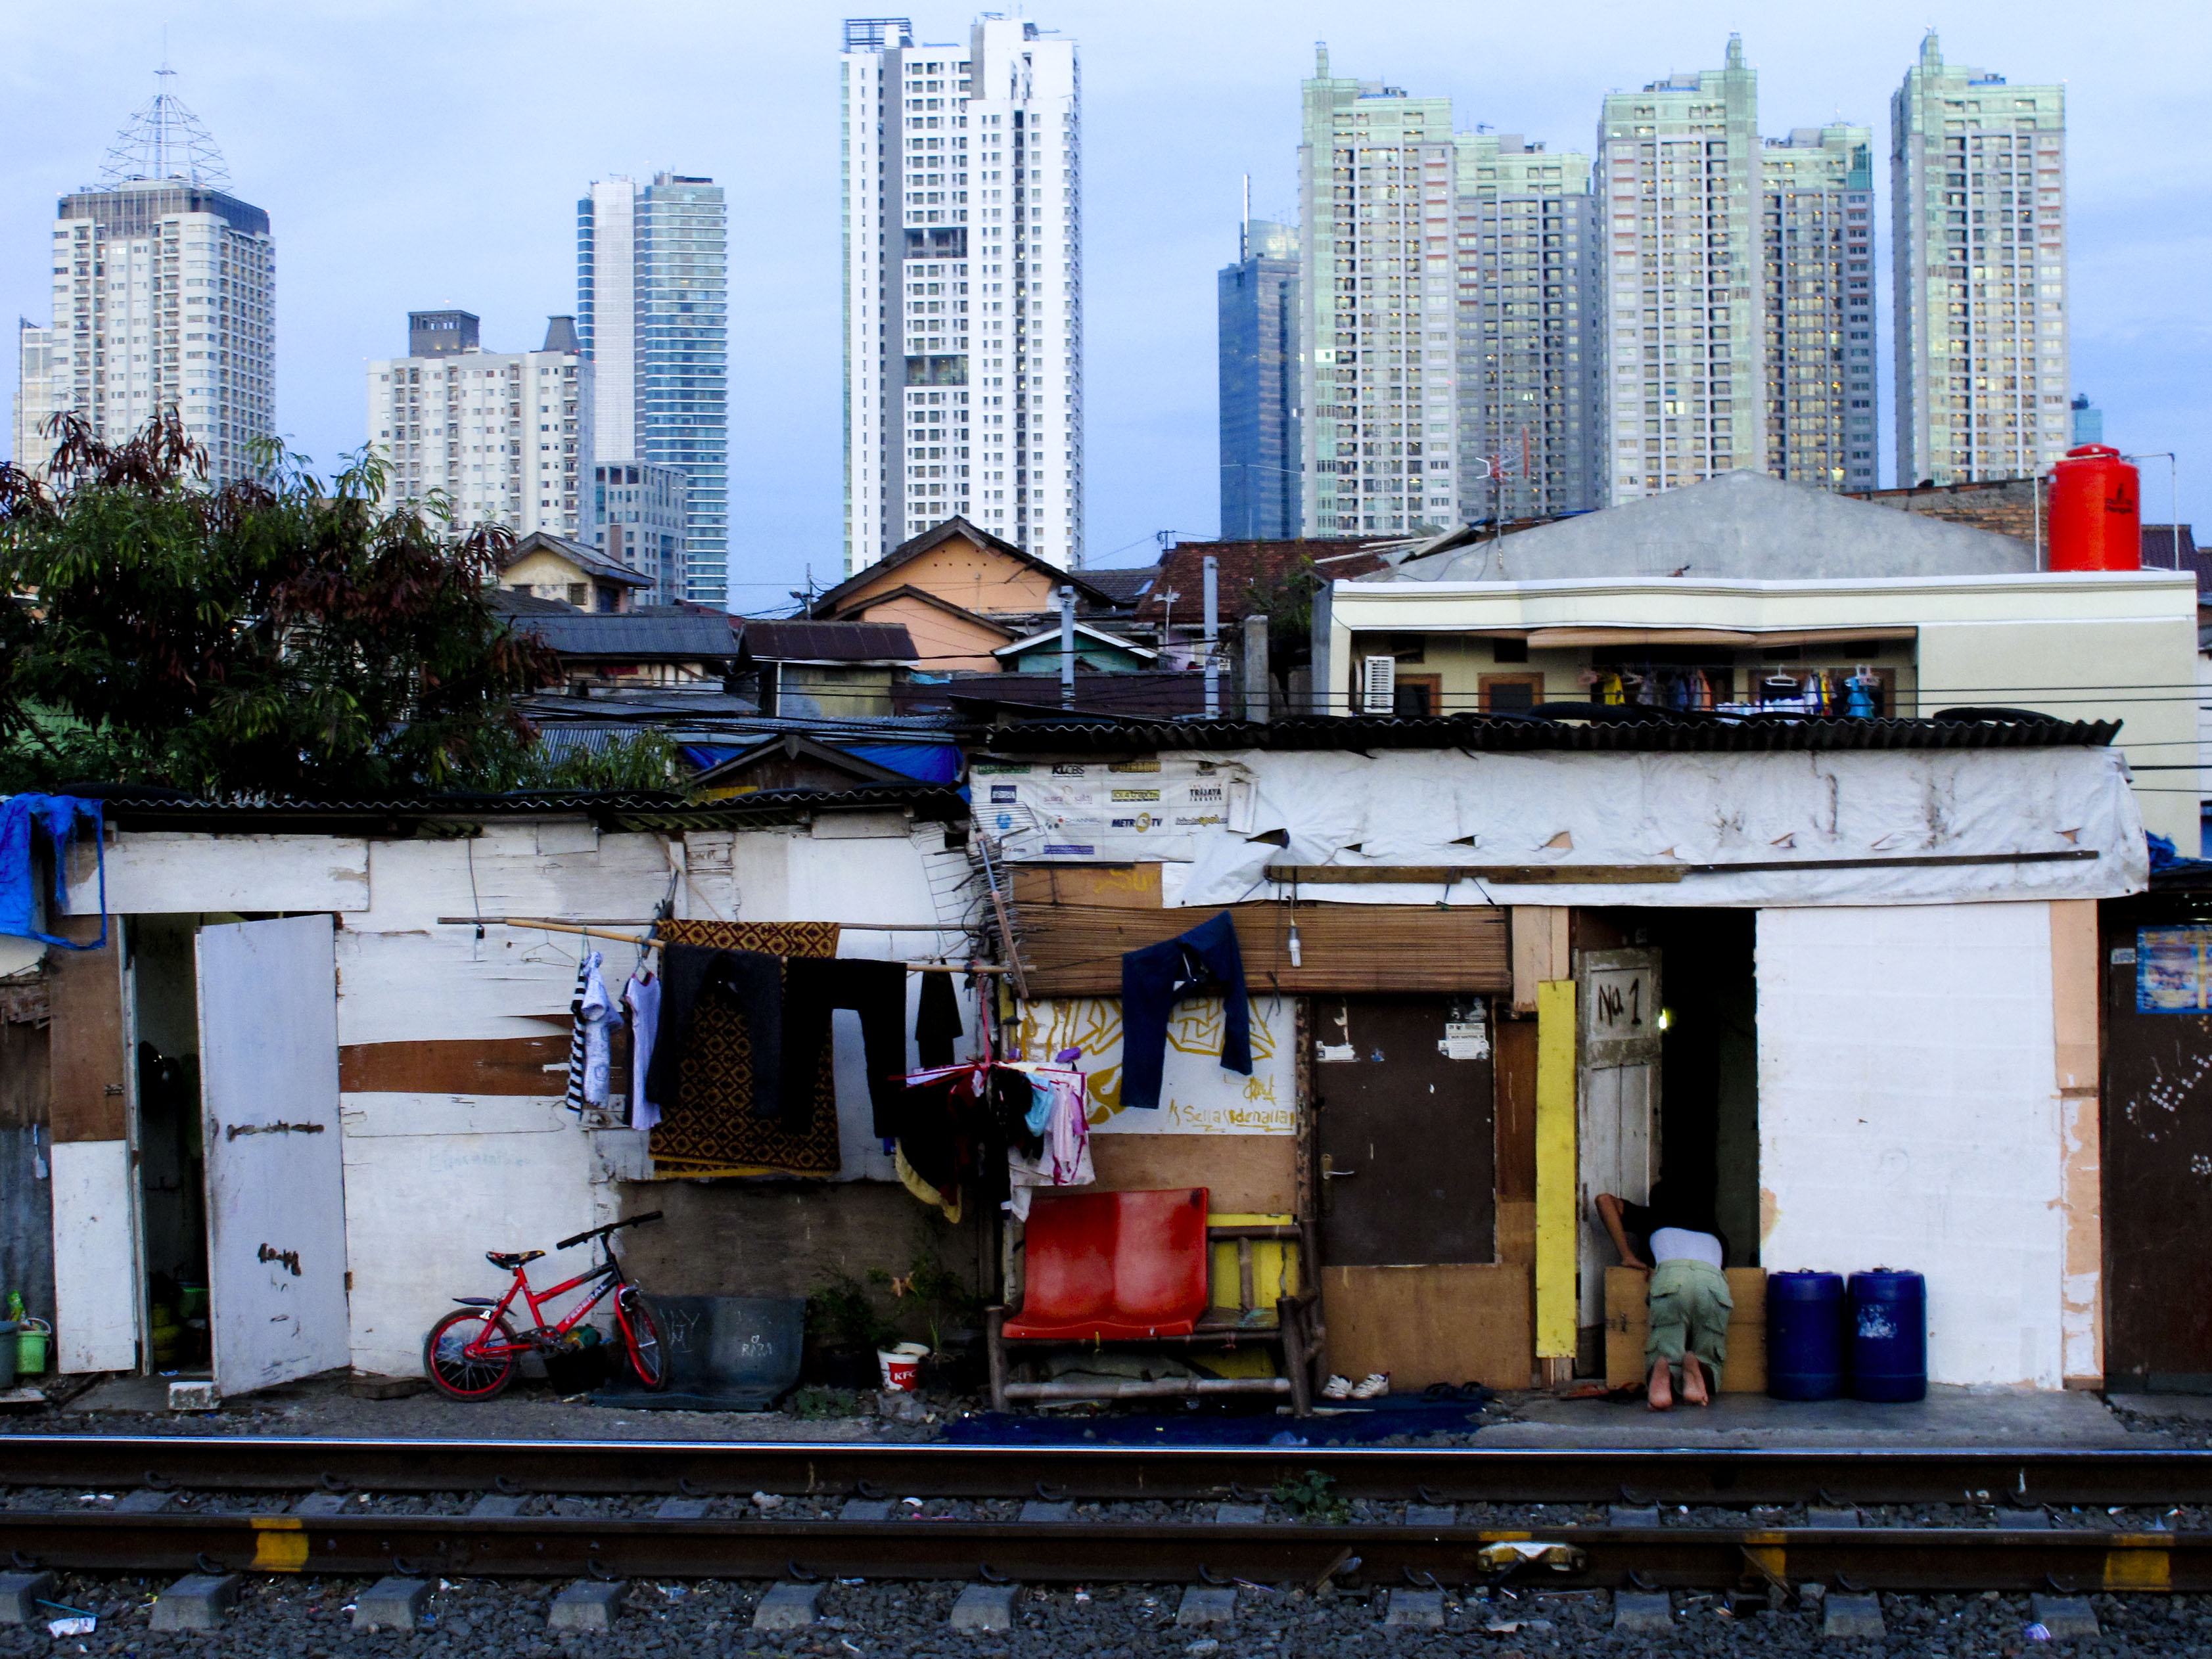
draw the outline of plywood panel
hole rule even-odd
[[[1533,1200],[1507,1200],[1501,1198],[1498,1204],[1498,1254],[1499,1261],[1523,1263],[1532,1267],[1535,1260],[1536,1206]]]
[[[1569,947],[1569,910],[1563,907],[1517,906],[1511,909],[1512,991],[1514,1012],[1526,1016],[1536,1011],[1538,985],[1547,981],[1569,978],[1571,972]]]
[[[51,1158],[57,1369],[63,1373],[134,1369],[139,1361],[134,1289],[137,1280],[131,1222],[131,1156],[127,1142],[120,1139],[57,1142]]]
[[[97,951],[56,950],[50,955],[51,1129],[56,1143],[76,1141],[122,1142],[127,1136],[126,1072],[118,944],[121,923],[117,918],[106,946]],[[99,917],[56,919],[56,931],[63,937],[87,942],[99,935]]]
[[[1034,865],[1016,866],[1012,872],[1012,891],[1017,907],[1076,904],[1158,911],[1164,901],[1159,864],[1134,863],[1124,865]]]
[[[1301,942],[1300,965],[1291,964],[1287,944],[1291,912],[1279,903],[1225,906],[1234,915],[1248,986],[1255,993],[1436,991],[1503,994],[1511,988],[1505,913],[1495,908],[1321,904],[1300,905],[1294,912]],[[1148,911],[1115,905],[1035,903],[1018,908],[1017,923],[1031,992],[1040,995],[1119,994],[1122,954],[1176,937],[1218,913],[1202,908]]]
[[[364,839],[320,835],[214,835],[203,832],[123,831],[105,849],[105,898],[111,913],[132,915],[251,911],[362,911],[369,906],[368,851]],[[68,910],[72,915],[98,915],[101,894],[100,866],[86,844],[71,857],[67,886]]]
[[[1203,1187],[1210,1190],[1210,1208],[1216,1212],[1289,1212],[1296,1209],[1295,1137],[1284,1135],[1204,1135],[1115,1133],[1091,1137],[1091,1146],[1097,1184],[1088,1190],[1127,1191]]]
[[[1501,1206],[1508,1200],[1534,1200],[1536,1190],[1535,1153],[1535,1110],[1538,1025],[1534,1020],[1500,1020],[1495,1027],[1496,1077],[1496,1188]]]
[[[1324,1267],[1322,1279],[1328,1365],[1332,1371],[1356,1378],[1374,1371],[1389,1372],[1394,1391],[1419,1390],[1436,1382],[1480,1382],[1494,1389],[1527,1389],[1534,1364],[1529,1268],[1513,1263],[1398,1267]]]
[[[542,1096],[561,1092],[570,1041],[567,1036],[541,1037],[354,1044],[339,1048],[340,1090],[349,1094],[377,1092],[518,1096]]]
[[[1607,1268],[1604,1275],[1606,1382],[1609,1389],[1638,1385],[1648,1376],[1643,1360],[1649,1332],[1648,1274],[1643,1270],[1616,1266]],[[1764,1393],[1766,1388],[1765,1320],[1765,1273],[1759,1268],[1725,1269],[1732,1302],[1721,1391],[1724,1393]]]

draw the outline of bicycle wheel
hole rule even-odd
[[[625,1288],[617,1306],[617,1319],[623,1330],[630,1363],[643,1387],[657,1392],[667,1387],[668,1370],[665,1345],[658,1322],[644,1298],[632,1288]]]
[[[493,1320],[483,1310],[464,1308],[447,1314],[431,1328],[424,1345],[424,1373],[436,1389],[449,1398],[466,1401],[489,1401],[507,1389],[520,1370],[519,1356],[512,1352],[471,1355],[466,1350],[480,1343],[511,1349],[517,1345],[517,1338],[504,1319]]]

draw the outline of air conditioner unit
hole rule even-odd
[[[1389,714],[1395,712],[1395,657],[1389,655],[1369,655],[1362,659],[1361,688],[1362,713]]]

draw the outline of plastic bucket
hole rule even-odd
[[[883,1387],[885,1391],[914,1392],[918,1389],[921,1361],[929,1351],[922,1345],[907,1342],[890,1350],[878,1350],[878,1357]]]
[[[1923,1400],[1927,1392],[1925,1280],[1917,1272],[1878,1269],[1852,1275],[1849,1285],[1850,1393],[1855,1399],[1881,1402],[1905,1402]]]
[[[1832,1273],[1805,1271],[1769,1274],[1766,1294],[1768,1394],[1774,1398],[1800,1401],[1829,1400],[1841,1396],[1845,1387],[1844,1286],[1841,1276]]]
[[[38,1320],[27,1320],[21,1324],[16,1337],[17,1370],[20,1375],[39,1376],[44,1373],[47,1365],[48,1344],[51,1337],[51,1327]]]

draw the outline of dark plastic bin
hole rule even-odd
[[[1841,1397],[1845,1389],[1844,1285],[1840,1274],[1801,1270],[1769,1274],[1766,1289],[1768,1393],[1775,1399],[1818,1401]]]
[[[625,1359],[596,1399],[647,1408],[763,1410],[791,1388],[798,1379],[802,1356],[805,1298],[647,1295],[662,1330],[670,1361],[667,1389],[658,1395],[643,1390]]]
[[[1853,1274],[1850,1281],[1850,1393],[1855,1399],[1877,1402],[1908,1402],[1924,1399],[1927,1389],[1925,1282],[1917,1272],[1883,1269]]]

